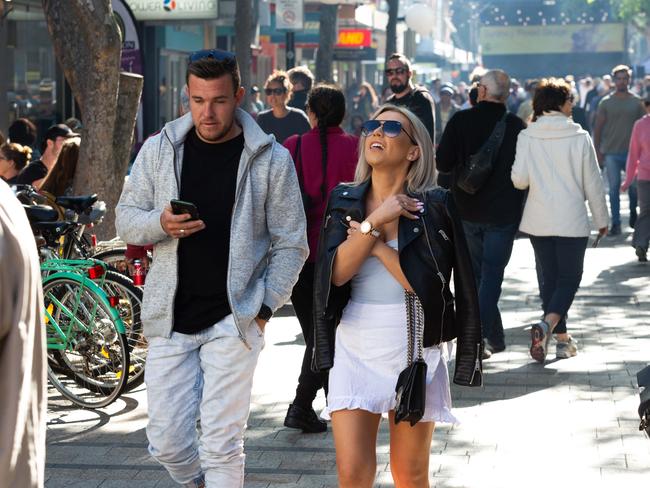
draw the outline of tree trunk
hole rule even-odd
[[[240,70],[241,80],[241,84],[245,89],[245,95],[241,105],[242,108],[248,108],[248,100],[251,83],[251,66],[252,64],[251,47],[254,31],[251,27],[254,21],[253,10],[253,0],[239,0],[236,2],[235,25],[235,52]]]
[[[9,75],[8,70],[3,67],[0,71],[0,130],[6,137],[7,135],[5,131],[8,129],[9,121],[9,110],[7,94],[9,90]],[[7,26],[8,20],[4,18],[5,12],[4,2],[0,1],[0,59],[5,63],[9,56],[8,54],[7,39]]]
[[[130,79],[123,81],[124,95],[119,98],[121,41],[111,6],[110,0],[43,0],[43,6],[48,27],[56,55],[81,111],[83,121],[82,142],[73,187],[75,194],[97,193],[100,199],[106,201],[109,212],[104,223],[97,227],[98,238],[102,239],[114,237],[114,208],[122,186],[131,143],[139,96],[138,81],[133,87]],[[119,120],[119,129],[116,133],[118,110],[124,111]]]
[[[338,5],[321,5],[320,12],[319,45],[316,58],[316,70],[315,77],[317,81],[333,82],[333,71],[332,67],[333,63],[334,45],[336,44],[337,22]]]
[[[387,0],[388,6],[388,19],[386,29],[386,40],[385,63],[387,63],[389,58],[397,49],[397,21],[399,4],[399,0]],[[383,88],[388,87],[388,79],[384,76]]]
[[[107,186],[118,190],[106,194],[101,198],[106,202],[107,212],[103,222],[107,229],[114,230],[115,220],[115,208],[118,202],[130,160],[133,146],[134,132],[144,80],[142,76],[137,74],[122,72],[119,77],[119,90],[117,104],[117,114],[115,128],[113,135],[113,157],[114,171],[104,176]]]

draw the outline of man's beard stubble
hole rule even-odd
[[[393,93],[397,94],[402,92],[406,89],[408,85],[406,84],[402,84],[396,85],[390,84],[390,88]]]

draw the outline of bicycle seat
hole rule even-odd
[[[46,206],[38,205],[22,205],[26,213],[29,220],[32,224],[40,222],[55,222],[58,218],[58,212],[50,207]]]
[[[97,193],[92,195],[82,196],[60,196],[55,199],[55,203],[59,205],[64,208],[72,210],[75,212],[80,214],[89,208],[96,202],[98,198]]]
[[[74,222],[60,221],[54,222],[38,222],[32,223],[32,226],[35,231],[38,231],[47,236],[60,236],[66,234],[70,230],[77,227],[78,224]]]

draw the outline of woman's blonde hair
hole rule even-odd
[[[9,160],[13,161],[16,169],[20,172],[31,160],[32,150],[29,146],[25,146],[17,143],[5,142],[0,147],[0,152]]]
[[[417,116],[407,109],[390,104],[384,104],[372,115],[371,119],[375,119],[381,114],[385,112],[398,112],[408,119],[413,129],[411,132],[413,138],[417,143],[420,153],[420,157],[416,160],[412,162],[406,177],[407,187],[407,191],[412,194],[423,192],[431,188],[436,186],[436,176],[435,159],[433,149],[433,144],[426,128]],[[359,143],[359,157],[357,165],[353,184],[358,185],[366,181],[371,177],[372,169],[365,159],[364,147],[364,139],[362,136]]]

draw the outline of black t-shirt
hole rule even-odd
[[[231,313],[227,292],[227,279],[232,209],[234,204],[239,163],[244,146],[244,133],[228,141],[216,144],[202,142],[193,128],[185,140],[181,178],[180,199],[194,203],[198,210],[200,219],[204,221],[206,228],[188,237],[179,239],[178,256],[178,282],[174,310],[174,331],[187,334],[196,333],[215,324]]]
[[[427,90],[422,87],[416,86],[406,95],[400,98],[393,95],[387,99],[387,103],[398,106],[402,106],[415,114],[424,124],[431,138],[431,141],[434,141],[435,131],[435,105],[433,99]]]
[[[36,160],[27,165],[17,176],[15,182],[17,184],[26,184],[31,185],[35,181],[39,180],[46,177],[48,173],[47,168],[41,160]]]
[[[274,116],[272,110],[267,110],[259,113],[256,121],[265,133],[275,135],[276,139],[279,143],[283,143],[285,139],[293,135],[300,135],[310,130],[309,120],[303,111],[292,107],[287,107],[289,111],[287,115],[281,119]]]

